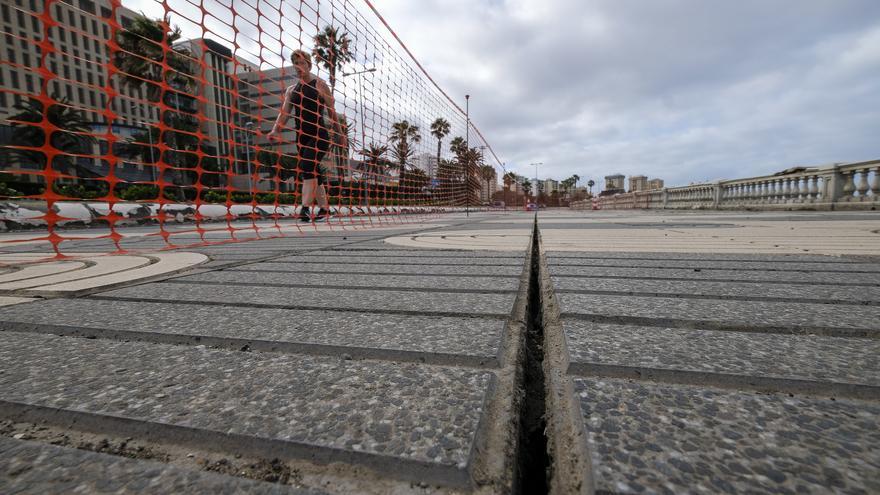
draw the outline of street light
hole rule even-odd
[[[253,193],[254,191],[253,177],[251,169],[250,150],[250,142],[252,129],[254,122],[249,120],[245,124],[246,129],[245,140],[246,162],[247,173],[248,175],[249,193]]]
[[[531,163],[530,166],[535,166],[535,201],[537,207],[538,197],[538,166],[543,164],[542,162],[538,162],[536,163]]]
[[[365,138],[365,119],[363,107],[362,78],[362,74],[376,72],[377,68],[373,67],[374,68],[364,69],[364,70],[346,73],[342,73],[342,78],[354,75],[358,75],[358,89],[357,91],[359,103],[359,114],[361,122],[362,146],[366,147]]]
[[[362,90],[362,75],[366,73],[372,73],[378,70],[374,67],[358,71],[347,73],[343,72],[342,75],[343,78],[348,76],[357,75],[358,87],[357,91],[359,111],[358,111],[361,123],[362,144],[361,145],[363,149],[366,149],[365,124],[364,100]],[[369,183],[367,189],[367,206],[369,209]]]
[[[466,102],[466,146],[465,161],[469,160],[469,129],[470,125],[469,118],[469,102],[470,94],[465,94]],[[466,205],[466,216],[469,217],[469,186],[468,165],[466,162],[464,166],[465,183]]]

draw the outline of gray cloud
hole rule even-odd
[[[383,0],[375,4],[436,80],[457,99],[470,92],[473,119],[509,167],[530,176],[529,161],[544,161],[543,175],[561,179],[575,173],[594,178],[615,172],[660,176],[670,184],[771,173],[796,164],[811,164],[877,158],[880,121],[875,103],[880,97],[880,3],[873,1],[790,0],[721,2],[691,1],[586,1],[580,0],[438,1]]]

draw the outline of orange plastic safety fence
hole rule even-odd
[[[497,157],[460,107],[435,83],[369,1],[269,0],[10,0],[0,5],[0,26],[4,40],[0,61],[0,216],[5,230],[24,230],[24,234],[0,239],[0,246],[21,243],[50,245],[56,256],[64,256],[69,241],[95,239],[118,253],[144,249],[166,249],[298,234],[325,224],[332,228],[349,229],[416,221],[445,212],[459,211],[491,202],[501,170]],[[95,227],[87,231],[71,229],[84,224]]]

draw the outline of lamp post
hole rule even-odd
[[[148,134],[148,139],[150,154],[150,158],[151,182],[156,182],[158,178],[157,173],[153,147],[152,136],[152,130],[150,126],[147,122],[139,121],[140,124],[145,126]]]
[[[371,73],[376,72],[377,68],[373,67],[364,70],[347,73],[342,73],[342,78],[354,75],[358,76],[357,80],[358,82],[357,86],[358,104],[358,112],[360,119],[362,139],[361,145],[362,149],[366,149],[364,100],[362,89],[362,75],[366,73]],[[368,181],[367,200],[367,205],[369,209],[369,183]],[[363,171],[369,175],[368,171]]]
[[[538,162],[536,163],[531,163],[530,166],[535,166],[535,201],[537,207],[538,199],[538,166],[543,164],[542,162]]]
[[[246,131],[245,136],[246,165],[248,177],[249,193],[253,193],[254,191],[253,176],[251,167],[250,152],[250,142],[252,129],[254,122],[249,120],[245,124]]]
[[[465,94],[466,102],[466,147],[464,156],[467,162],[469,159],[469,129],[470,125],[469,118],[469,102],[470,94]],[[469,187],[468,164],[465,162],[464,167],[465,183],[466,205],[466,216],[469,217]]]

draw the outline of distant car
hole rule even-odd
[[[504,208],[506,205],[504,201],[495,201],[492,205],[492,207],[497,208]]]
[[[525,210],[528,211],[536,211],[538,208],[536,204],[532,203],[528,203],[525,207]]]

